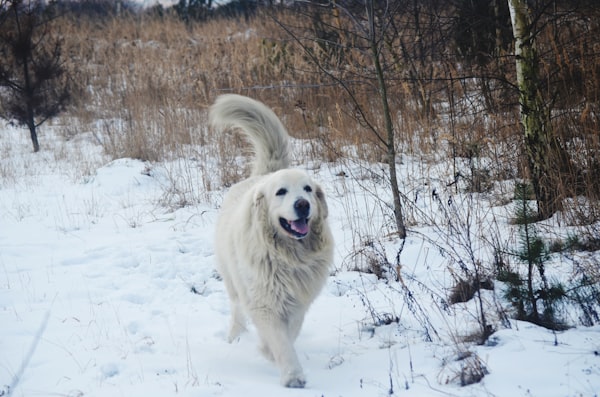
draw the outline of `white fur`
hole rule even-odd
[[[231,303],[232,317],[228,340],[232,342],[245,330],[246,316],[253,320],[261,340],[261,350],[266,357],[275,362],[281,372],[281,383],[288,387],[304,387],[306,381],[293,344],[299,333],[306,311],[322,288],[328,275],[333,253],[333,239],[327,222],[328,210],[322,188],[304,171],[289,169],[288,134],[276,115],[262,103],[240,95],[222,95],[210,109],[209,117],[211,125],[218,128],[234,127],[241,130],[252,144],[256,155],[252,175],[247,179],[231,187],[224,199],[216,229],[216,246],[217,266],[226,286]]]

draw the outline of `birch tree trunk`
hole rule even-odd
[[[557,184],[561,160],[559,145],[551,126],[549,109],[544,103],[542,96],[539,90],[538,68],[539,62],[535,46],[535,40],[529,16],[530,11],[526,0],[508,0],[513,33],[515,41],[515,58],[519,95],[521,123],[523,127],[525,150],[531,175],[532,183],[538,206],[538,215],[541,220],[551,217],[560,207],[560,195]]]

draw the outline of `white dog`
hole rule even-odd
[[[245,329],[246,315],[253,321],[261,340],[261,350],[266,357],[275,362],[281,372],[281,383],[288,387],[304,387],[306,381],[293,344],[298,335],[308,308],[322,288],[328,275],[333,255],[333,239],[327,221],[328,209],[322,188],[303,171],[289,169],[289,138],[286,130],[274,112],[263,104],[243,96],[229,94],[218,97],[209,114],[209,124],[219,129],[236,128],[242,131],[253,146],[255,157],[251,176],[231,187],[224,199],[216,229],[216,253],[218,270],[224,281],[231,303],[232,317],[228,340],[232,343]]]

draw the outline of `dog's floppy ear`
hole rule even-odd
[[[253,190],[251,192],[253,201],[252,202],[254,207],[258,206],[263,205],[266,198],[266,189],[264,180],[262,181],[258,181],[254,186],[249,189]]]
[[[254,219],[255,224],[260,228],[263,229],[258,235],[265,236],[271,234],[270,229],[270,225],[268,209],[268,205],[266,195],[264,191],[264,184],[259,184],[255,186],[255,190],[253,193],[253,200],[252,213],[251,215]]]
[[[328,217],[328,208],[327,203],[325,197],[325,195],[321,186],[317,185],[316,192],[316,196],[318,200],[319,208],[319,212],[322,218],[325,219]]]
[[[265,194],[263,190],[261,185],[257,185],[253,194],[253,208],[254,216],[260,218],[261,223],[262,222],[266,221],[267,211],[267,206]]]
[[[253,196],[253,202],[255,206],[257,206],[261,205],[262,201],[264,201],[265,196],[264,192],[260,189],[256,189]]]

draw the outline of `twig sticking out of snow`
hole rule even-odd
[[[47,311],[34,337],[33,341],[18,370],[13,377],[11,384],[7,387],[5,397],[10,397],[18,385],[26,369],[29,365],[29,363],[34,354],[40,340],[46,329],[52,308],[52,305]]]

